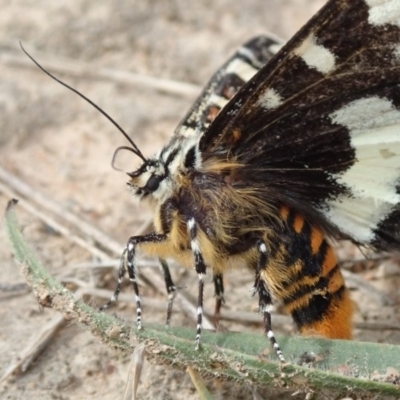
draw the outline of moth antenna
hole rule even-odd
[[[129,136],[115,120],[95,103],[77,90],[70,86],[53,75],[38,63],[24,48],[21,41],[19,43],[22,50],[32,61],[39,68],[46,74],[50,77],[57,82],[70,90],[82,98],[90,104],[105,117],[122,133],[132,146],[132,148],[123,147],[119,147],[115,153],[112,161],[112,165],[114,165],[115,158],[116,154],[119,150],[123,148],[128,149],[143,160],[146,163],[146,159],[141,152],[137,146]]]

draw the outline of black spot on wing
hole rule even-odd
[[[186,168],[192,168],[195,166],[196,158],[196,150],[195,145],[188,150],[188,151],[185,157],[185,161],[184,164]]]
[[[397,204],[387,215],[383,217],[374,231],[375,236],[371,244],[375,249],[383,251],[400,251],[400,204]],[[396,187],[396,193],[400,196],[400,176],[399,178],[399,183]]]
[[[387,215],[384,215],[374,231],[374,238],[371,244],[375,249],[382,251],[400,251],[400,204],[397,204],[389,211]],[[395,86],[385,92],[385,97],[389,99],[396,108],[396,109],[400,110],[400,85]],[[400,196],[400,172],[398,182],[394,189],[395,189],[396,194]]]
[[[276,76],[271,86],[283,99],[286,99],[302,90],[304,88],[305,84],[304,80],[306,79],[311,82],[320,80],[325,75],[313,68],[310,68],[300,57],[293,57],[290,62],[290,68],[281,68],[280,74]]]

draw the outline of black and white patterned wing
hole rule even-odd
[[[323,220],[341,236],[348,236],[358,243],[370,244],[379,249],[400,249],[400,0],[330,0],[254,78],[249,81],[223,109],[201,138],[200,149],[204,163],[214,160],[234,160],[243,165],[233,178],[233,186],[250,185],[256,188],[264,200],[288,203],[308,216]]]
[[[179,125],[175,131],[175,135],[187,137],[193,135],[197,136],[202,134],[205,130],[216,117],[220,111],[245,83],[251,79],[276,53],[282,47],[283,43],[281,40],[271,35],[266,36],[258,36],[245,43],[212,77]]]

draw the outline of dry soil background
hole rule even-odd
[[[258,34],[272,31],[286,40],[323,4],[323,0],[248,0],[242,3],[223,0],[188,2],[173,0],[58,1],[34,0],[0,1],[0,165],[47,197],[105,232],[122,244],[150,215],[149,211],[133,204],[126,189],[126,176],[111,169],[110,163],[114,148],[127,142],[99,113],[61,86],[52,81],[26,60],[18,45],[19,39],[39,61],[51,60],[67,67],[71,72],[60,76],[96,102],[119,122],[135,140],[145,155],[149,155],[165,142],[194,99],[193,95],[174,95],[138,85],[96,78],[96,72],[102,68],[133,72],[155,77],[202,85],[218,67],[241,43]],[[121,399],[128,371],[129,357],[114,353],[90,334],[75,326],[68,325],[61,329],[27,372],[3,385],[0,397],[6,399]],[[2,291],[0,299],[0,376],[47,321],[55,315],[54,311],[40,308],[29,291],[9,292]],[[20,207],[18,213],[26,236],[41,260],[56,275],[69,273],[83,280],[95,279],[88,272],[73,270],[70,265],[92,260],[92,255],[60,234]],[[146,365],[139,390],[140,399],[198,399],[186,374],[166,368]],[[227,309],[254,310],[257,302],[248,295],[253,278],[244,271],[227,276]],[[16,266],[2,223],[0,257],[0,282],[6,286],[24,282]],[[379,318],[386,321],[399,321],[396,307],[384,307],[369,297],[356,293],[359,303],[358,320]],[[376,271],[363,273],[375,283],[396,301],[398,282],[395,278],[385,279],[391,264],[386,264]],[[357,338],[395,343],[400,341],[395,331],[356,330]],[[221,398],[252,399],[251,388],[228,388],[217,384],[214,388]],[[196,277],[177,268],[173,273],[188,292],[196,289]],[[135,318],[133,305],[120,303],[115,310],[128,318]],[[146,308],[145,319],[163,322],[165,313]],[[93,74],[78,76],[72,72],[79,63],[88,63]],[[193,320],[175,313],[173,324],[195,325]],[[0,188],[0,213],[10,197]],[[143,296],[162,299],[153,289],[142,288]],[[111,273],[99,280],[112,288]],[[230,329],[251,329],[241,325],[224,323]],[[208,298],[212,298],[212,286],[208,284]],[[352,250],[346,249],[341,255],[353,255]],[[206,304],[212,309],[212,299]]]

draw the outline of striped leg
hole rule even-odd
[[[169,327],[172,313],[174,298],[175,300],[176,291],[176,287],[173,282],[167,262],[163,259],[159,259],[161,266],[165,281],[167,293],[168,295],[168,304],[166,322],[166,327]]]
[[[116,301],[120,292],[120,288],[126,271],[127,269],[128,273],[129,279],[133,286],[135,295],[137,319],[137,328],[142,329],[142,316],[141,303],[138,286],[136,278],[136,262],[135,257],[137,245],[144,242],[161,242],[165,240],[167,236],[154,233],[147,234],[149,235],[131,237],[121,257],[121,261],[119,271],[119,277],[117,286],[111,299],[100,309],[102,310],[106,309],[112,302]]]
[[[138,287],[136,277],[136,262],[135,258],[136,254],[136,248],[138,244],[145,242],[161,242],[165,240],[167,236],[163,235],[154,233],[147,234],[149,235],[131,237],[128,241],[127,248],[127,252],[126,261],[129,279],[133,286],[135,294],[136,307],[137,321],[137,328],[140,330],[142,327],[142,316],[141,301]]]
[[[118,274],[118,280],[117,285],[112,296],[109,301],[99,308],[99,311],[103,311],[107,309],[112,303],[117,301],[118,299],[119,294],[121,290],[121,285],[123,281],[126,271],[126,266],[125,268],[126,262],[127,248],[125,248],[121,256],[119,269]]]
[[[221,274],[214,274],[213,279],[215,287],[215,296],[216,300],[215,309],[213,320],[215,326],[217,329],[220,321],[220,313],[221,307],[224,302],[224,294],[223,275]]]
[[[201,339],[201,334],[203,314],[203,303],[204,283],[204,279],[206,272],[206,266],[201,252],[197,235],[197,228],[195,219],[193,217],[188,219],[187,225],[191,241],[191,248],[194,255],[195,263],[195,269],[198,275],[199,282],[198,291],[198,297],[197,320],[197,327],[195,343],[195,349],[199,351]]]
[[[270,308],[272,304],[272,299],[268,289],[265,282],[261,278],[261,271],[266,268],[268,261],[268,254],[266,245],[263,240],[258,240],[257,245],[260,255],[257,268],[254,289],[259,295],[259,306],[260,310],[263,314],[264,325],[265,333],[267,337],[271,343],[278,357],[281,362],[285,362],[285,359],[279,345],[276,340],[275,336],[272,330]]]

